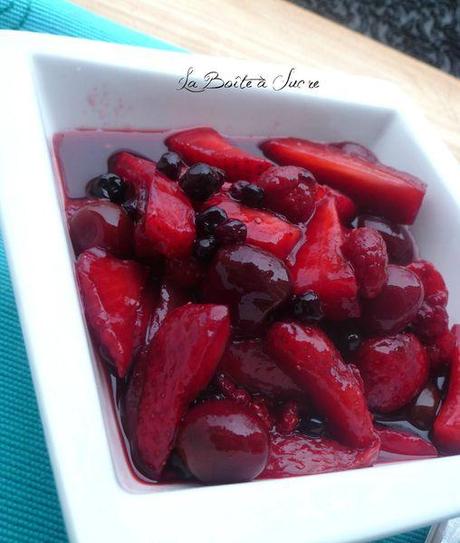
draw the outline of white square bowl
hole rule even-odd
[[[195,93],[177,90],[179,80],[191,65],[199,76],[216,69],[226,78],[241,74],[264,75],[269,82],[277,73],[287,73],[287,68],[33,34],[2,32],[0,36],[0,122],[0,204],[2,225],[15,292],[37,396],[62,507],[71,540],[81,542],[199,542],[298,542],[323,543],[363,541],[423,525],[460,514],[460,456],[402,463],[339,473],[211,487],[139,485],[131,476],[125,460],[109,398],[110,393],[95,362],[81,312],[51,146],[53,133],[74,128],[116,128],[157,129],[209,124],[228,135],[297,136],[321,140],[353,140],[369,146],[385,162],[419,176],[430,185],[423,209],[413,229],[424,257],[434,261],[446,278],[451,294],[449,310],[453,320],[460,320],[460,178],[458,165],[411,104],[398,90],[382,81],[307,73],[306,69],[296,68],[300,78],[321,80],[319,90],[224,89]]]

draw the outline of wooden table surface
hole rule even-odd
[[[349,73],[386,79],[396,83],[412,97],[456,156],[460,161],[460,80],[448,74],[299,7],[284,0],[72,0],[77,4],[138,30],[184,47],[192,52],[228,56],[243,59],[259,60]]]

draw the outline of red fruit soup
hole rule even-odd
[[[315,142],[293,138],[226,137],[211,127],[201,127],[167,132],[78,130],[55,135],[54,145],[63,202],[75,259],[76,276],[96,358],[113,390],[113,406],[132,470],[145,484],[190,481],[213,484],[305,475],[366,467],[381,463],[460,453],[460,394],[458,373],[460,344],[458,325],[451,329],[447,312],[448,290],[435,264],[422,260],[409,229],[422,204],[427,187],[422,180],[381,163],[372,152],[356,142]]]

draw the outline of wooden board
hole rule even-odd
[[[331,70],[386,79],[396,83],[414,100],[455,155],[460,160],[460,80],[450,75],[299,7],[284,0],[73,0],[77,4],[138,30],[176,44],[193,52],[272,62]]]

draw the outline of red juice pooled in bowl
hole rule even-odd
[[[354,142],[319,143],[295,138],[226,138],[211,128],[202,127],[170,132],[75,131],[58,134],[54,141],[80,292],[95,351],[112,384],[121,435],[125,438],[131,464],[146,482],[199,481],[207,484],[304,475],[369,466],[382,462],[434,457],[460,451],[460,328],[449,328],[446,285],[433,264],[420,259],[409,229],[422,204],[426,187],[420,179],[382,164],[370,150]]]

